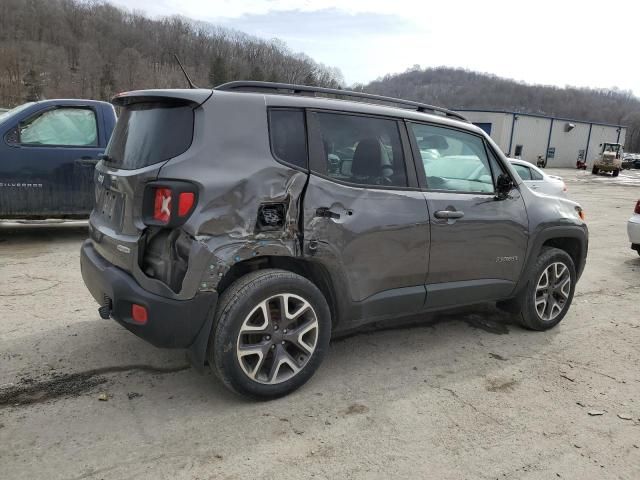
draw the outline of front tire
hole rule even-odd
[[[613,171],[612,174],[613,177],[617,177],[619,174],[620,170],[618,169],[617,169]]]
[[[520,323],[525,327],[532,330],[543,331],[551,328],[558,324],[564,317],[569,309],[573,298],[577,278],[573,259],[564,251],[556,248],[544,247],[534,266],[532,276],[525,288],[525,292],[519,319]]]
[[[216,312],[208,352],[209,363],[213,371],[229,389],[239,394],[258,399],[272,399],[291,393],[309,380],[322,361],[328,349],[331,332],[331,314],[325,298],[321,292],[312,282],[298,275],[284,270],[268,269],[250,273],[234,282],[221,296]]]

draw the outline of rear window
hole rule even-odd
[[[270,109],[269,114],[270,138],[272,151],[273,155],[280,161],[299,167],[307,169],[307,153],[306,136],[304,114],[303,110],[283,109]]]
[[[123,169],[136,169],[171,159],[185,152],[191,145],[193,136],[194,116],[193,108],[189,105],[160,102],[147,102],[134,104],[123,107],[110,141],[105,152],[108,157],[108,164]]]

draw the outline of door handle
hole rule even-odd
[[[463,217],[464,216],[464,212],[460,211],[444,210],[440,210],[442,211],[436,211],[434,214],[435,217],[439,219],[458,219]]]
[[[320,217],[336,219],[340,219],[340,214],[333,212],[327,207],[321,207],[316,209],[315,217]]]
[[[79,159],[75,160],[75,163],[81,165],[95,165],[97,164],[99,160],[95,158],[91,157],[82,157]]]

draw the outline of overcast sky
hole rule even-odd
[[[637,60],[637,47],[640,40],[640,4],[637,0],[596,2],[555,0],[517,1],[441,0],[437,1],[367,0],[301,0],[110,0],[116,4],[131,9],[141,10],[153,17],[177,14],[231,28],[267,39],[276,37],[285,41],[292,50],[306,53],[317,61],[340,68],[347,84],[367,82],[385,74],[401,72],[414,65],[461,67],[533,83],[630,89],[640,96],[640,71]]]

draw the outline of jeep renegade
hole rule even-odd
[[[588,234],[580,205],[566,199],[537,194],[526,187],[495,143],[481,130],[453,111],[408,101],[353,92],[265,82],[234,82],[212,89],[134,91],[117,95],[112,102],[122,110],[104,157],[95,169],[96,205],[90,217],[90,237],[82,246],[81,265],[84,282],[99,305],[100,316],[112,319],[158,347],[186,348],[192,363],[201,370],[207,363],[226,386],[241,394],[261,399],[285,395],[308,381],[327,353],[330,337],[370,322],[482,302],[497,302],[529,329],[546,330],[558,324],[567,313],[587,256]]]

